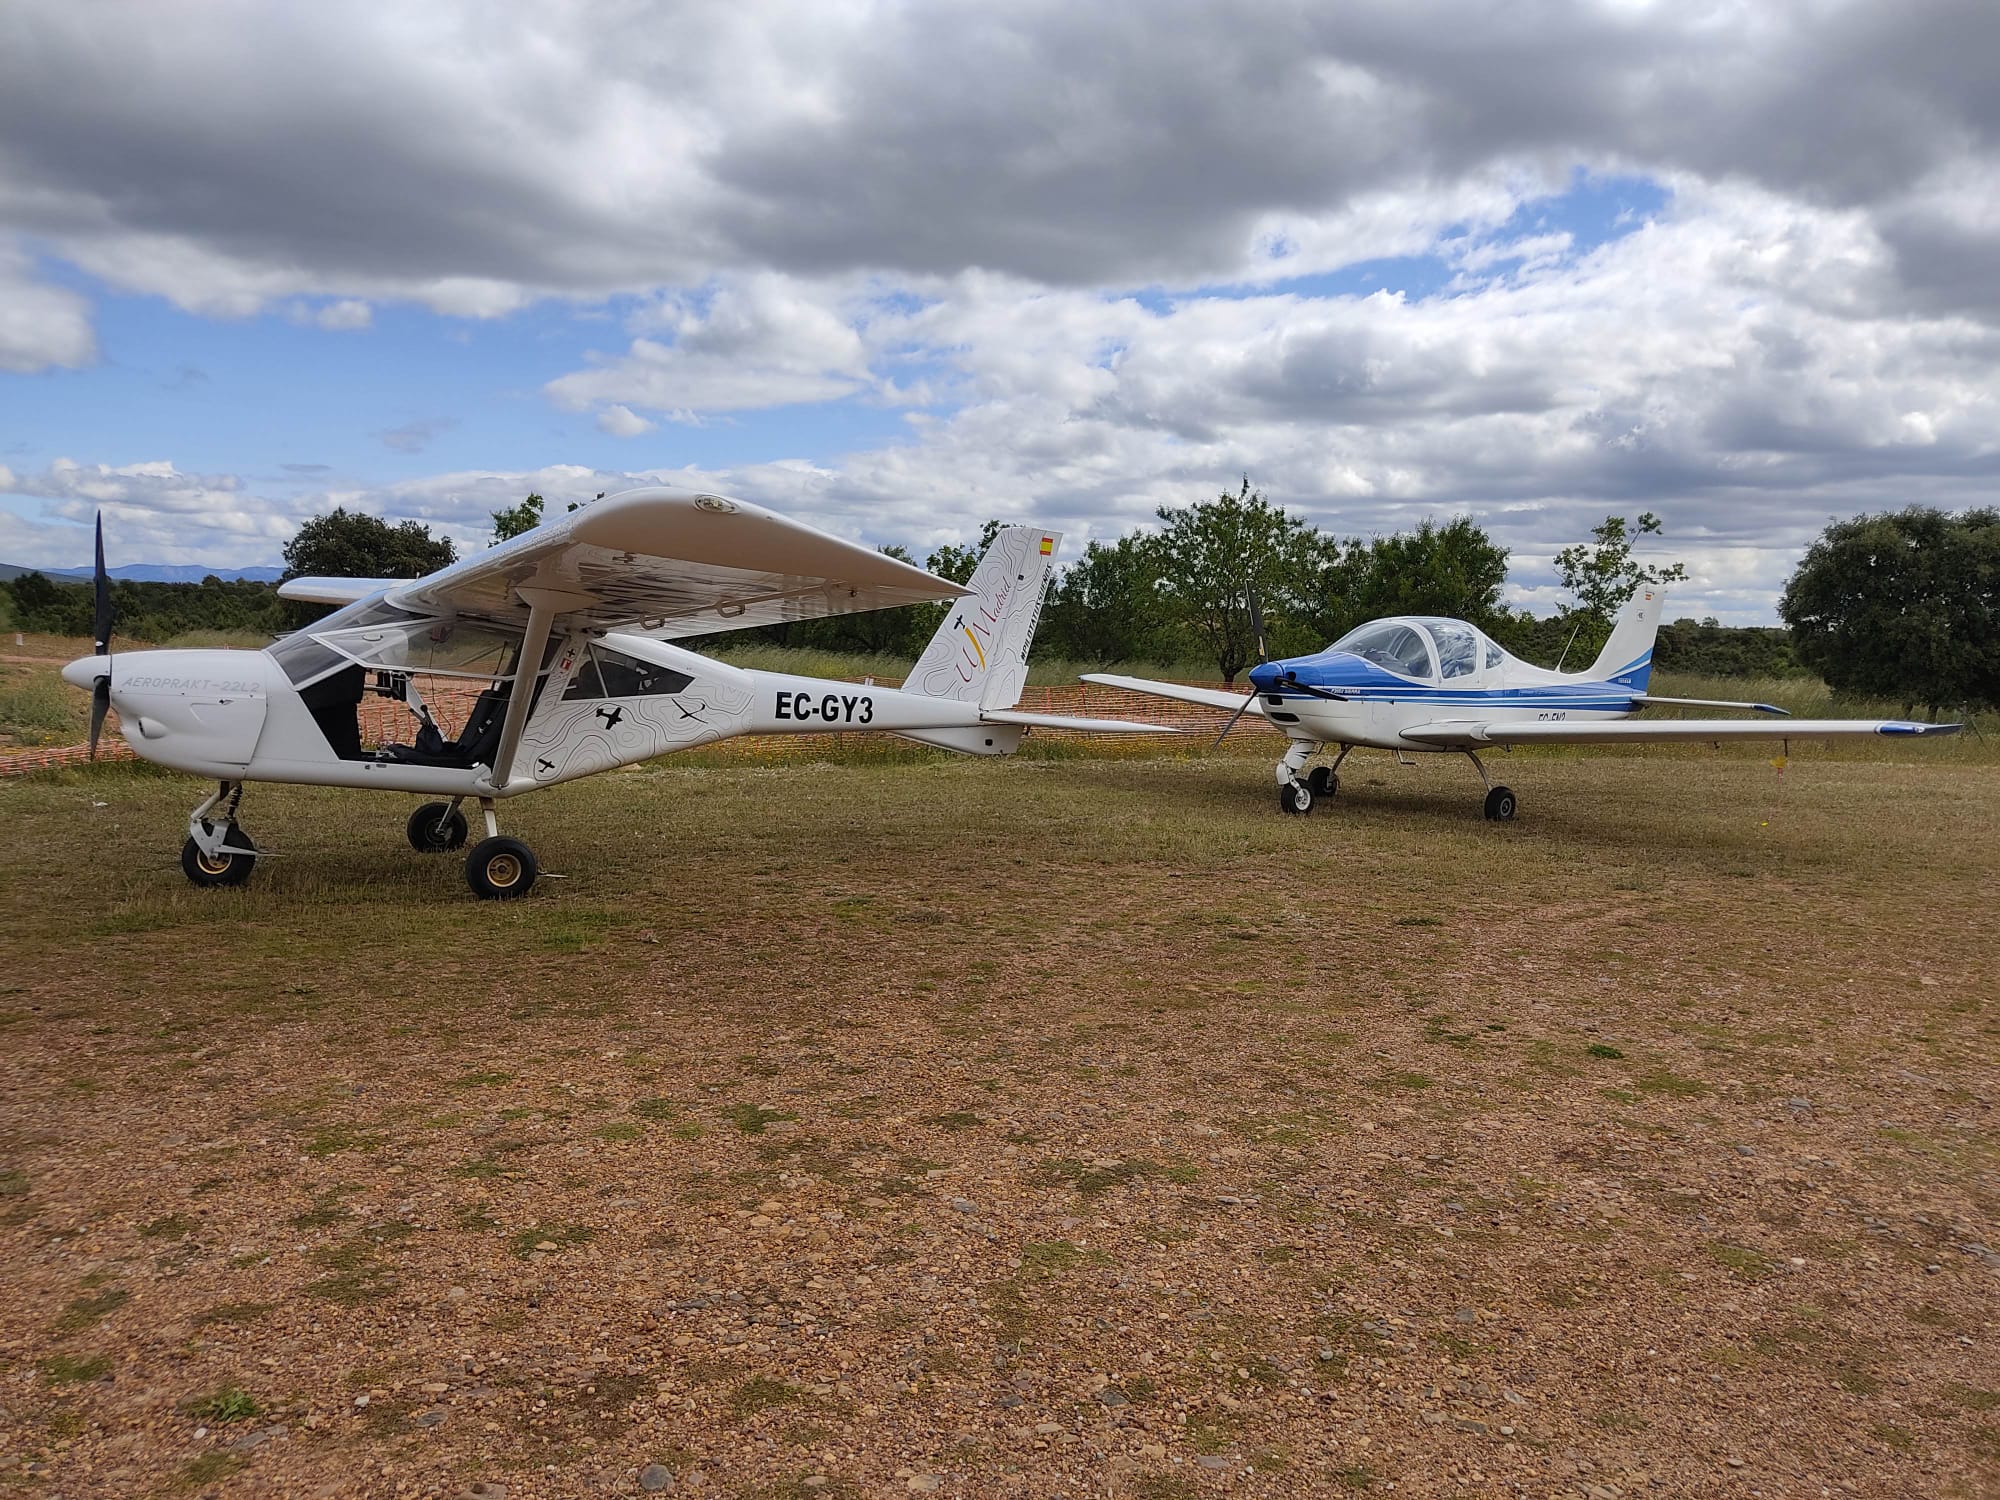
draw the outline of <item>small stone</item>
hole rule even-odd
[[[370,1399],[368,1395],[363,1394],[355,1397],[353,1405],[358,1409],[365,1408],[369,1405]]]
[[[906,1489],[912,1493],[933,1493],[941,1487],[941,1480],[934,1474],[915,1474],[906,1481]]]
[[[1229,1457],[1220,1455],[1199,1455],[1196,1461],[1199,1467],[1213,1471],[1221,1471],[1232,1467],[1233,1462]]]
[[[547,1253],[559,1252],[560,1246],[553,1242],[545,1240],[539,1242],[533,1247],[536,1252]]]
[[[1129,1404],[1129,1400],[1123,1392],[1114,1386],[1108,1386],[1097,1393],[1097,1400],[1106,1407],[1113,1408],[1123,1407]]]
[[[444,1422],[449,1413],[449,1408],[441,1405],[428,1408],[413,1419],[415,1426],[426,1428],[434,1427]]]
[[[447,1296],[450,1301],[460,1301],[465,1299],[468,1295],[467,1289],[459,1285],[448,1289]]]
[[[1473,1419],[1458,1419],[1453,1422],[1453,1426],[1460,1431],[1480,1436],[1489,1435],[1491,1430],[1485,1422]]]
[[[459,1500],[506,1500],[508,1491],[504,1485],[493,1481],[479,1480],[471,1483],[462,1494]]]
[[[1738,1457],[1731,1457],[1726,1460],[1728,1466],[1734,1468],[1740,1468],[1744,1467],[1744,1460]]]
[[[674,1480],[674,1474],[664,1466],[656,1462],[647,1465],[640,1470],[637,1477],[638,1486],[642,1491],[650,1493],[665,1491],[672,1487]]]
[[[1453,1321],[1458,1324],[1465,1325],[1477,1324],[1478,1316],[1476,1310],[1469,1308],[1460,1308],[1453,1313]]]
[[[1733,1146],[1735,1153],[1745,1158],[1754,1157],[1756,1154],[1755,1149],[1747,1145],[1738,1143]]]
[[[949,1207],[960,1214],[970,1215],[976,1212],[976,1206],[971,1200],[961,1197],[955,1197],[949,1200]]]

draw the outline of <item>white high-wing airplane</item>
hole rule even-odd
[[[1791,719],[1773,705],[1653,696],[1646,692],[1665,591],[1641,587],[1625,607],[1595,664],[1581,673],[1561,673],[1520,661],[1465,621],[1432,617],[1389,617],[1360,626],[1318,654],[1262,663],[1248,673],[1254,689],[1247,698],[1221,691],[1109,674],[1086,674],[1084,681],[1235,711],[1224,734],[1245,711],[1262,715],[1292,740],[1276,769],[1280,808],[1288,814],[1305,814],[1337,793],[1339,765],[1358,746],[1403,752],[1465,753],[1488,788],[1484,809],[1488,820],[1511,821],[1519,804],[1512,788],[1494,784],[1477,752],[1483,747],[1533,744],[1817,738],[1830,736],[1951,734],[1961,726],[1903,721]],[[1632,715],[1652,705],[1733,708],[1780,716],[1781,722],[1751,719],[1633,720]],[[1335,759],[1302,776],[1307,762],[1327,746],[1339,746]]]
[[[965,587],[736,498],[660,487],[605,498],[417,581],[299,577],[280,587],[285,598],[345,606],[263,650],[156,650],[110,655],[110,597],[98,524],[96,654],[67,664],[64,680],[92,690],[92,753],[107,709],[115,706],[124,739],[141,758],[219,782],[191,815],[181,865],[197,886],[238,885],[252,873],[259,852],[236,819],[246,781],[375,788],[440,797],[409,817],[407,839],[423,853],[460,849],[468,836],[462,802],[476,799],[486,828],[466,859],[466,880],[481,898],[521,897],[537,880],[538,862],[525,843],[499,834],[494,803],[544,786],[738,735],[874,730],[973,755],[1008,755],[1034,725],[1111,732],[1158,732],[1158,725],[1016,712],[1059,535],[1024,526],[1001,529]],[[940,599],[956,602],[901,690],[738,668],[671,643],[674,638]],[[409,707],[413,744],[367,748],[360,743],[359,704],[372,691]],[[419,695],[416,678],[459,681],[478,695],[460,732],[446,739]]]

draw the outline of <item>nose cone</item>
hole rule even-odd
[[[111,658],[99,655],[76,659],[63,667],[60,673],[66,683],[78,688],[88,690],[93,688],[96,678],[109,674]]]

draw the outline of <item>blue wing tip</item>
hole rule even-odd
[[[1888,721],[1881,725],[1877,732],[1886,735],[1921,735],[1932,734],[1945,735],[1957,733],[1964,727],[1961,723],[1936,724],[1910,721]]]

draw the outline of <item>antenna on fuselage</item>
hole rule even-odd
[[[1580,614],[1553,670],[1560,672],[1569,650],[1581,628],[1582,619]]]

